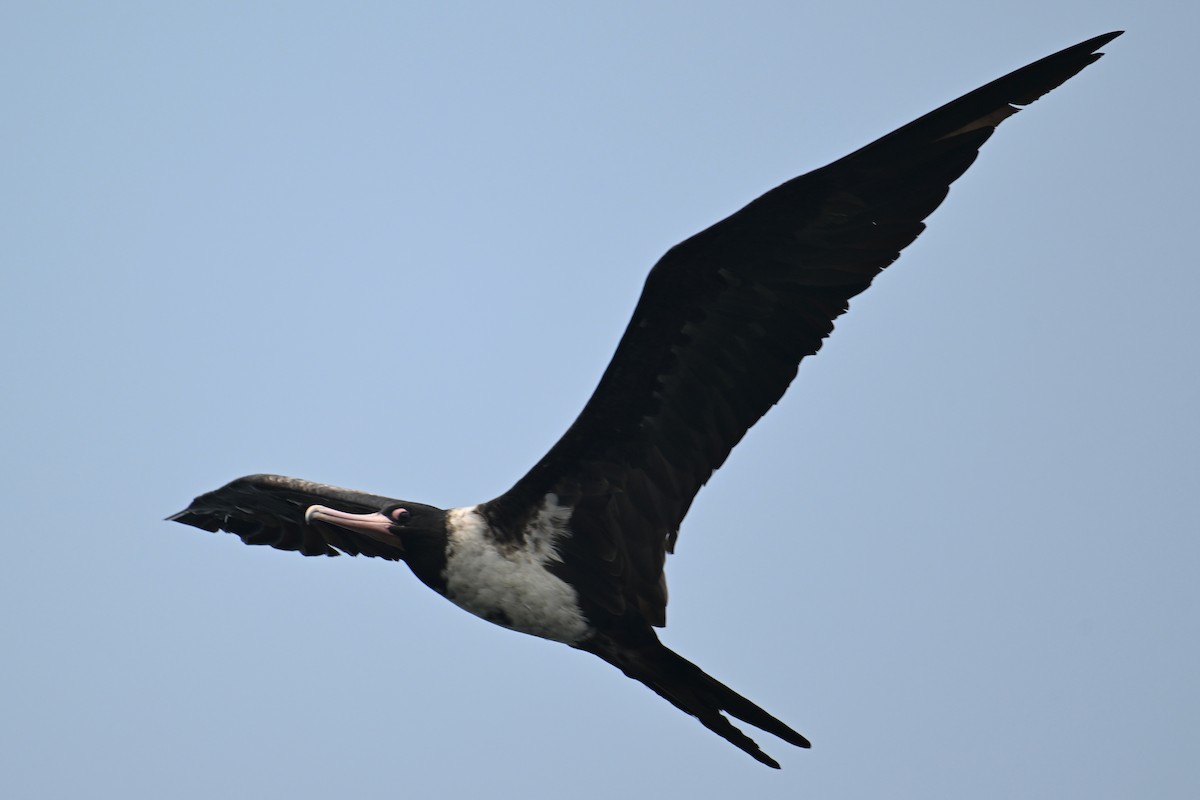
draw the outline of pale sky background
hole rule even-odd
[[[0,796],[7,798],[1014,798],[1200,798],[1200,408],[1196,4],[1029,0],[986,4],[929,2],[549,3],[5,3],[0,10],[0,283],[4,412],[0,430],[5,542],[0,560]],[[248,472],[280,472],[449,507],[479,502],[506,490],[561,434],[589,395],[627,320],[649,267],[666,249],[788,178],[822,165],[981,84],[1079,40],[1126,28],[1101,61],[1000,128],[917,242],[844,317],[830,342],[698,498],[667,569],[673,597],[664,642],[813,739],[810,752],[752,732],[785,769],[768,771],[599,659],[485,624],[426,590],[401,565],[364,559],[307,559],[161,521],[200,494]]]

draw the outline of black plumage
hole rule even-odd
[[[664,626],[667,595],[662,566],[695,495],[749,429],[784,394],[803,358],[816,352],[850,302],[924,230],[924,219],[944,200],[950,185],[971,165],[998,124],[1101,57],[1096,50],[1120,34],[1110,33],[1081,43],[1014,72],[940,108],[832,164],[782,184],[724,220],[671,248],[651,271],[632,318],[591,399],[557,444],[507,492],[477,507],[498,547],[519,547],[550,498],[571,511],[567,527],[555,542],[558,558],[545,567],[574,590],[581,613],[592,627],[587,639],[568,643],[608,660],[762,762],[779,766],[722,715],[722,711],[803,747],[806,739],[663,646],[651,628]],[[422,580],[444,592],[446,561],[434,544],[447,538],[445,512],[418,504],[420,519],[372,536],[305,514],[314,505],[364,515],[398,506],[402,501],[278,476],[245,477],[200,498],[172,519],[212,531],[232,531],[245,541],[313,555],[347,553],[407,561]]]

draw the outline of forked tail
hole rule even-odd
[[[699,719],[704,726],[768,766],[779,770],[780,764],[763,752],[755,742],[729,721],[722,712],[770,733],[793,745],[804,748],[812,746],[807,739],[756,705],[705,673],[698,667],[664,646],[657,639],[635,646],[624,645],[605,637],[598,637],[575,647],[595,654],[622,670],[627,676],[643,683],[683,711]]]

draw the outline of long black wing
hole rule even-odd
[[[834,163],[777,187],[726,219],[672,248],[654,267],[614,357],[580,416],[546,456],[508,492],[485,506],[493,525],[516,534],[551,492],[572,509],[572,536],[561,543],[562,571],[580,591],[588,615],[639,613],[654,625],[665,625],[666,590],[662,566],[692,499],[751,426],[783,395],[803,357],[816,353],[853,296],[863,291],[924,229],[923,220],[942,202],[951,183],[968,168],[1000,122],[1100,58],[1095,51],[1120,33],[1098,36],[1016,71],[954,101]]]
[[[323,505],[353,513],[370,513],[399,502],[394,499],[279,475],[252,475],[237,479],[218,489],[197,497],[188,508],[167,519],[210,531],[226,531],[238,535],[246,544],[271,546],[282,550],[297,551],[307,556],[350,554],[401,560],[404,553],[376,540],[339,527],[323,523],[308,524],[305,520],[305,510],[312,505]]]

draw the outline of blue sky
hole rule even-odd
[[[0,793],[13,797],[638,797],[1193,798],[1200,792],[1200,581],[1197,348],[1195,14],[1186,3],[1018,2],[1001,4],[877,3],[400,4],[216,3],[7,4],[0,13],[2,363],[6,412],[0,423],[7,543],[1,565]],[[247,472],[278,472],[451,507],[504,492],[566,429],[606,365],[651,264],[669,247],[784,180],[830,161],[990,79],[1084,38],[1123,27],[1102,61],[1002,126],[915,245],[854,305],[824,349],[697,499],[668,568],[672,599],[664,642],[814,740],[810,753],[758,736],[785,769],[767,771],[598,659],[479,622],[420,586],[402,566],[363,559],[305,559],[161,521],[199,494]]]

